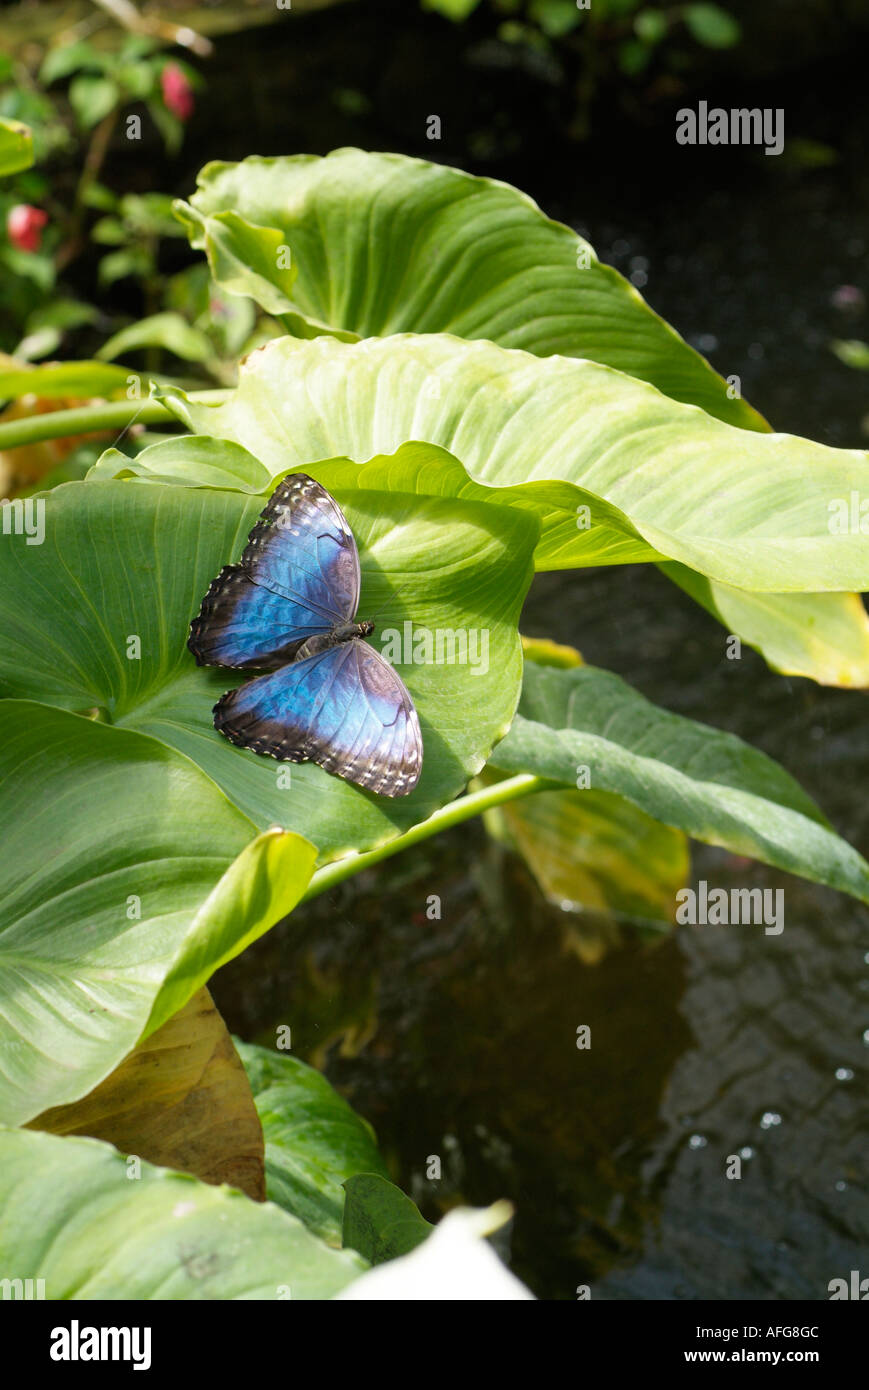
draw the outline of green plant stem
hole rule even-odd
[[[530,773],[522,773],[468,794],[439,809],[427,819],[396,838],[368,852],[347,856],[324,866],[315,872],[301,901],[305,902],[379,862],[403,851],[446,829],[459,824],[493,807],[537,792],[551,789],[554,783]]]
[[[60,410],[0,423],[0,451],[45,440],[112,430],[120,432],[133,423],[150,424],[178,423],[177,419],[159,401],[147,399],[109,402]],[[204,404],[215,404],[227,399],[228,392],[221,390],[191,393],[191,399]]]

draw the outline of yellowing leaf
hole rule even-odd
[[[203,988],[177,1013],[139,1045],[102,1083],[76,1103],[48,1110],[31,1122],[29,1128],[60,1134],[73,1134],[106,1140],[125,1154],[193,1175],[208,1183],[227,1183],[259,1201],[265,1200],[264,1144],[262,1128],[242,1063],[207,989]]]

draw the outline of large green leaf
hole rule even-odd
[[[721,622],[725,629],[762,653],[772,669],[787,674],[808,677],[826,685],[864,688],[869,686],[869,616],[858,593],[795,594],[751,593],[710,579],[677,563],[663,563],[661,570]]]
[[[255,826],[186,758],[153,739],[35,702],[0,700],[0,821],[4,866],[0,903],[0,1121],[23,1124],[47,1108],[80,1099],[113,1070],[146,1031],[153,1031],[187,1002],[213,971],[292,909],[308,884],[315,849],[300,837],[272,832],[255,839]]]
[[[344,849],[370,847],[418,821],[455,794],[483,765],[493,744],[509,727],[518,700],[522,665],[517,619],[530,578],[537,519],[517,509],[494,507],[484,502],[395,491],[335,488],[361,548],[363,616],[377,617],[375,642],[413,622],[413,631],[469,632],[488,642],[487,663],[414,661],[415,648],[396,660],[420,713],[425,749],[421,783],[409,797],[390,799],[360,790],[310,764],[290,766],[235,747],[213,729],[211,710],[217,698],[243,674],[198,668],[186,646],[188,627],[211,580],[223,564],[238,558],[263,501],[237,492],[112,482],[61,485],[46,500],[44,545],[30,547],[24,537],[10,537],[0,550],[0,693],[52,702],[69,709],[102,708],[113,725],[145,732],[194,759],[260,829],[276,824],[305,833],[326,857]]]
[[[638,293],[612,270],[599,264],[590,248],[568,228],[546,219],[528,198],[508,186],[402,156],[342,150],[325,159],[301,157],[207,165],[191,207],[177,206],[195,245],[203,247],[226,285],[282,313],[288,330],[304,338],[327,330],[343,338],[386,332],[447,330],[536,353],[587,357],[648,380],[676,399],[701,404],[710,413],[742,427],[764,429],[766,424],[720,378],[644,305]],[[783,593],[772,603],[746,594],[738,603],[711,578],[705,606],[750,645],[757,646],[774,669],[802,673],[823,683],[866,685],[867,623],[853,596],[815,596],[809,606]],[[582,563],[598,563],[586,546]],[[811,629],[803,642],[801,628],[806,620]]]
[[[869,686],[869,619],[859,595],[844,593],[808,594],[760,594],[713,581],[677,562],[661,563],[661,570],[717,618],[728,631],[762,652],[773,669],[811,678],[824,684],[855,687]],[[436,446],[412,444],[402,445],[391,458],[375,460],[359,468],[359,486],[390,486],[394,478],[420,492],[447,493],[514,504],[538,514],[544,539],[536,552],[538,561],[545,545],[548,563],[599,565],[655,560],[656,554],[621,510],[568,483],[522,484],[496,490],[472,482],[454,457]],[[137,477],[145,480],[232,489],[266,495],[286,469],[275,474],[240,444],[207,436],[190,435],[153,444],[131,459],[114,448],[106,451],[90,471],[89,478]],[[349,474],[347,464],[308,465],[308,470],[332,487]],[[586,507],[595,524],[577,530],[577,507]]]
[[[322,1074],[288,1054],[234,1040],[248,1076],[265,1137],[266,1191],[269,1199],[300,1218],[316,1234],[335,1247],[341,1245],[345,1180],[359,1173],[388,1175],[369,1124],[336,1092]]]
[[[228,1299],[299,1300],[331,1298],[367,1269],[355,1252],[331,1250],[294,1217],[270,1203],[254,1203],[241,1193],[143,1162],[136,1180],[131,1181],[126,1158],[105,1142],[0,1128],[0,1241],[4,1275],[44,1281],[47,1300],[224,1300]]]
[[[576,514],[589,492],[619,511],[654,551],[737,587],[778,593],[869,588],[869,548],[860,534],[832,535],[828,527],[830,498],[848,498],[853,491],[869,494],[869,460],[862,451],[835,449],[792,436],[760,434],[734,428],[605,366],[562,358],[542,359],[482,342],[467,343],[445,336],[400,336],[351,344],[324,337],[312,341],[278,338],[247,357],[237,389],[220,405],[193,403],[177,390],[163,390],[160,397],[194,432],[229,439],[249,449],[272,474],[341,455],[359,462],[394,451],[407,440],[429,441],[451,451],[474,480],[495,488],[533,482],[551,516],[534,558],[539,569],[583,564],[587,520],[593,531],[598,517]],[[564,483],[585,491],[565,505]]]
[[[586,566],[654,560],[657,554],[617,508],[570,484],[554,482],[542,487],[534,482],[496,489],[474,482],[454,456],[437,445],[410,443],[400,446],[393,455],[377,457],[361,465],[345,459],[333,459],[307,464],[305,470],[334,492],[356,489],[393,492],[413,492],[421,496],[463,498],[520,508],[537,517],[551,554],[555,554],[560,541],[571,559],[580,548]],[[132,458],[113,448],[106,450],[88,473],[89,480],[126,478],[194,487],[225,488],[251,494],[268,495],[288,470],[285,465],[275,474],[250,452],[232,441],[199,435],[157,441]],[[577,507],[593,509],[595,524],[577,533]]]
[[[239,164],[214,162],[205,166],[190,204],[175,204],[193,245],[206,251],[215,279],[232,292],[252,295],[270,312],[283,315],[288,330],[304,338],[328,331],[350,339],[401,333],[451,333],[467,339],[485,339],[543,356],[556,354],[595,361],[648,381],[674,399],[699,405],[713,415],[754,431],[767,426],[743,400],[731,397],[724,381],[656,314],[615,270],[600,263],[589,245],[568,227],[548,219],[531,199],[507,184],[402,155],[340,149],[325,157],[249,158]]]
[[[531,772],[573,788],[584,786],[621,795],[655,819],[682,830],[697,839],[760,860],[810,880],[825,883],[869,903],[869,864],[835,834],[811,799],[777,763],[733,736],[659,709],[610,673],[588,666],[563,669],[527,662],[519,713],[508,735],[493,752],[491,765],[506,772]]]

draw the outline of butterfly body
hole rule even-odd
[[[327,650],[331,647],[358,637],[361,638],[369,636],[374,630],[375,624],[369,620],[358,623],[346,623],[335,627],[325,634],[316,634],[304,641],[294,654],[294,660],[302,660]]]
[[[214,726],[234,744],[283,761],[314,761],[326,770],[367,789],[391,797],[409,794],[417,784],[422,766],[422,740],[415,708],[402,679],[365,639],[375,630],[373,621],[355,621],[361,583],[357,544],[337,503],[319,484],[305,474],[294,474],[279,484],[251,532],[239,564],[226,566],[211,584],[190,630],[188,645],[198,664],[260,669],[266,673],[226,693],[214,708]]]

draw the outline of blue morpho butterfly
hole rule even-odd
[[[213,581],[190,628],[188,645],[199,665],[258,669],[270,672],[225,693],[213,709],[215,727],[233,743],[286,762],[314,761],[327,771],[389,798],[409,794],[419,781],[423,751],[419,721],[409,693],[395,670],[364,639],[375,629],[372,621],[355,622],[360,590],[360,566],[356,542],[340,507],[326,490],[306,474],[292,474],[280,482],[250,533],[239,563],[225,566]]]

